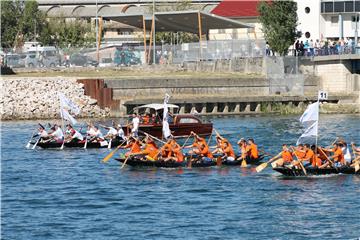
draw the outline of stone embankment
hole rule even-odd
[[[49,119],[60,118],[60,104],[57,92],[62,92],[68,98],[77,104],[81,109],[81,113],[74,118],[106,117],[110,115],[110,109],[102,109],[97,105],[97,101],[84,94],[83,84],[77,83],[75,78],[53,77],[55,78],[23,78],[10,77],[1,79],[0,110],[1,119],[4,120],[27,119]]]

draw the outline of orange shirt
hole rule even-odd
[[[222,147],[223,151],[226,155],[226,156],[230,157],[234,157],[235,159],[235,154],[233,149],[230,143],[226,148]]]
[[[299,159],[299,160],[304,158],[306,155],[306,153],[302,151],[296,150],[295,150],[293,154]]]
[[[258,158],[258,154],[257,145],[256,145],[252,143],[253,144],[247,145],[246,150],[247,153],[249,157],[254,158],[252,159],[256,159]]]
[[[181,148],[178,144],[176,147],[172,149],[172,151],[177,159],[177,162],[183,162],[184,158],[183,154],[182,153]]]
[[[340,148],[336,148],[338,149],[334,152],[334,161],[339,162],[342,164],[345,164],[344,155],[341,149]]]
[[[206,144],[205,147],[202,149],[200,151],[201,156],[211,158],[213,158],[213,156],[211,152],[210,153],[209,148]]]
[[[284,162],[291,163],[293,160],[292,154],[288,151],[282,151],[282,158]]]
[[[155,144],[149,143],[147,144],[146,144],[145,148],[142,152],[143,154],[147,154],[150,157],[154,159],[156,159],[158,154],[158,149],[153,145]]]
[[[313,151],[310,149],[308,149],[305,154],[305,157],[301,159],[307,159],[307,161],[310,161],[308,162],[313,163],[315,155]]]

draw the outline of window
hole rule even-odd
[[[180,123],[198,123],[200,122],[196,119],[190,118],[181,118],[179,122]]]
[[[353,11],[357,12],[360,12],[360,1],[355,1],[355,10]]]
[[[346,1],[345,4],[345,12],[354,12],[354,2],[352,1]]]
[[[306,32],[305,35],[306,38],[310,38],[311,36],[312,35],[308,32]]]
[[[325,13],[329,13],[333,12],[334,8],[333,10],[334,5],[333,7],[333,2],[325,2],[323,3],[324,5],[324,11]]]
[[[334,12],[344,12],[345,9],[344,8],[345,5],[344,2],[334,2]]]
[[[305,13],[308,14],[310,13],[310,8],[309,7],[305,7]]]

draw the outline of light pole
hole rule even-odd
[[[360,14],[357,14],[355,17],[355,51],[358,51],[356,50],[358,46],[358,26],[360,19]]]
[[[153,64],[156,64],[156,39],[155,35],[156,37],[155,24],[155,0],[153,0],[153,21],[154,21],[153,25],[154,23],[153,27],[154,25],[153,34]]]

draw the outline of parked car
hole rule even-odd
[[[13,68],[15,68],[24,67],[25,65],[23,60],[21,59],[19,54],[8,54],[6,55],[5,56],[5,62],[6,66]]]
[[[73,54],[70,58],[70,64],[73,66],[96,66],[99,64],[94,60],[85,55],[79,54]]]

